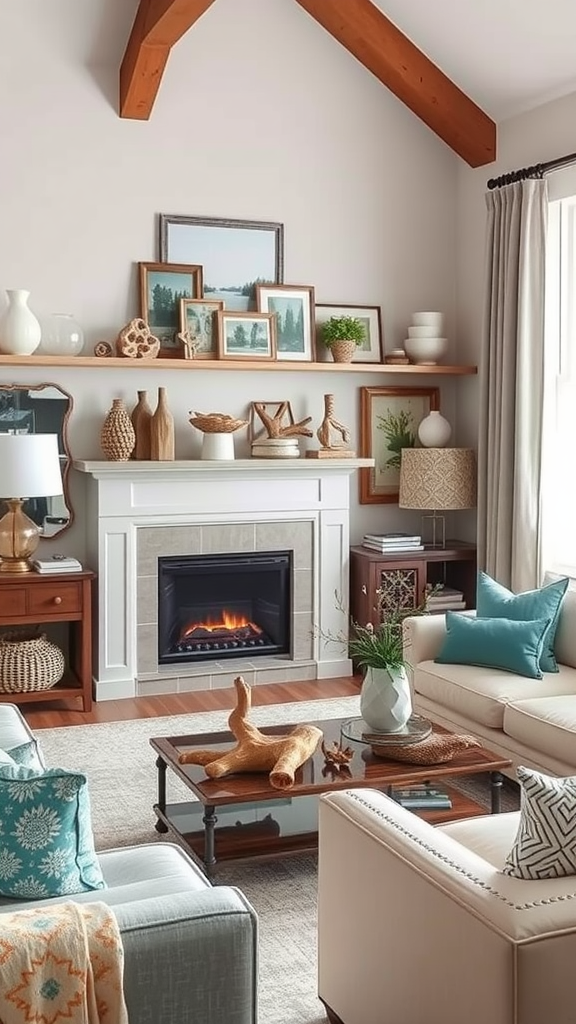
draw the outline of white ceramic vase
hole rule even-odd
[[[404,728],[412,713],[412,699],[408,677],[405,668],[379,668],[367,667],[360,694],[360,711],[362,719],[374,732],[396,732]]]
[[[21,355],[30,355],[37,349],[41,339],[41,327],[39,321],[28,306],[29,291],[22,289],[15,289],[6,291],[9,304],[0,322],[0,349],[4,354]]]
[[[430,448],[436,447],[439,448],[445,447],[451,437],[452,429],[450,423],[443,417],[439,411],[431,411],[420,423],[417,430],[419,439],[423,447]]]

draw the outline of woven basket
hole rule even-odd
[[[11,631],[0,635],[0,693],[19,693],[45,690],[54,686],[64,676],[65,660],[62,651],[43,634],[18,631]]]

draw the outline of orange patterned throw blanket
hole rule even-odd
[[[125,1024],[129,1024],[122,987],[123,965],[123,950],[116,918],[106,904],[99,902],[82,904],[70,903],[0,914],[0,1024]]]

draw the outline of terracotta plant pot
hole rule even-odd
[[[341,363],[350,363],[352,360],[357,347],[356,343],[354,341],[346,340],[342,340],[331,343],[330,347],[334,361]]]

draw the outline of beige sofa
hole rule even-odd
[[[555,644],[555,652],[559,667],[559,673],[545,673],[541,680],[528,678],[496,669],[457,664],[438,664],[434,661],[446,632],[444,615],[409,617],[404,621],[405,653],[410,669],[415,711],[455,732],[469,732],[481,739],[486,747],[511,759],[513,764],[509,774],[513,776],[518,763],[555,775],[576,775],[576,591],[569,590],[563,598]]]
[[[330,1009],[329,1020],[349,1024],[574,1024],[576,1017],[574,966],[576,962],[576,877],[526,882],[500,872],[516,834],[519,812],[474,818],[435,828],[381,793],[367,789],[336,792],[319,798],[318,950],[319,996]]]

